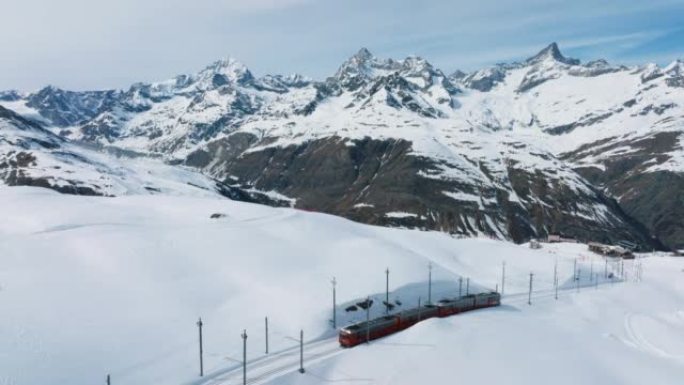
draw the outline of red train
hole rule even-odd
[[[341,329],[339,333],[339,342],[342,347],[352,347],[370,340],[374,340],[405,329],[425,319],[436,317],[444,317],[463,312],[482,308],[500,306],[500,294],[495,292],[487,293],[473,294],[453,299],[441,300],[437,305],[427,305],[374,319],[350,325]]]

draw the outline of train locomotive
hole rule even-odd
[[[472,310],[490,307],[499,306],[501,298],[500,294],[496,292],[473,294],[451,299],[444,299],[435,304],[429,304],[397,313],[353,324],[340,329],[339,336],[339,342],[342,347],[352,347],[362,343],[389,335],[405,329],[425,319],[436,317],[444,317]]]

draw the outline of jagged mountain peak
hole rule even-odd
[[[231,57],[227,57],[216,61],[205,68],[198,75],[198,80],[210,80],[212,86],[217,87],[228,84],[244,84],[254,79],[254,77],[246,65]]]
[[[684,61],[677,59],[663,69],[663,72],[666,76],[666,83],[669,87],[684,88]]]
[[[432,67],[432,66],[426,59],[416,55],[408,55],[403,61],[403,66],[406,67]]]
[[[201,73],[207,72],[224,74],[229,75],[235,74],[242,75],[240,74],[250,73],[250,72],[246,65],[234,58],[229,56],[215,61],[206,67]]]
[[[26,96],[17,90],[7,90],[3,91],[0,91],[0,101],[5,101],[7,102],[16,101],[21,99]]]
[[[498,65],[476,71],[462,78],[462,82],[466,87],[484,92],[488,92],[499,83],[503,81],[506,75],[505,70],[503,66]]]
[[[684,88],[684,61],[677,59],[670,63],[670,64],[663,68],[654,63],[650,63],[644,66],[638,67],[637,71],[640,75],[642,83],[646,83],[656,79],[664,77],[667,85],[671,87],[675,87]]]
[[[61,88],[53,85],[48,85],[44,87],[43,87],[32,93],[30,94],[33,95],[44,95],[59,94],[69,92]]]
[[[335,81],[342,87],[351,91],[355,91],[372,80],[397,74],[407,79],[411,79],[411,82],[422,88],[428,87],[434,84],[433,79],[435,76],[446,78],[442,72],[434,67],[430,62],[419,56],[411,55],[402,60],[386,59],[380,59],[375,56],[366,48],[362,48],[358,52],[343,63],[336,73],[331,79]]]
[[[355,59],[359,61],[365,61],[370,60],[374,58],[374,56],[367,48],[363,47],[353,55],[351,59]]]
[[[287,76],[279,75],[266,75],[258,79],[263,84],[271,85],[279,87],[285,90],[289,87],[299,88],[304,87],[312,83],[314,81],[310,78],[296,73],[295,74],[285,75]]]
[[[255,79],[253,75],[246,65],[230,56],[213,62],[199,71],[191,74],[181,74],[166,80],[149,83],[136,83],[131,86],[128,91],[128,95],[138,95],[144,99],[149,99],[156,101],[167,99],[177,94],[186,94],[195,90],[206,91],[220,88],[224,86],[249,85],[253,83]],[[139,102],[148,103],[138,99],[134,104]]]
[[[663,72],[667,73],[671,73],[684,74],[684,61],[681,59],[676,59],[663,69]]]
[[[333,77],[339,81],[341,86],[354,90],[361,86],[367,80],[379,76],[385,75],[400,70],[401,64],[392,59],[386,59],[382,60],[377,58],[366,48],[361,48],[359,51],[343,63]]]
[[[557,43],[553,42],[535,55],[529,58],[524,62],[527,64],[535,64],[549,60],[551,60],[569,65],[579,65],[580,63],[579,59],[568,58],[564,56],[561,52]]]
[[[468,74],[458,69],[450,74],[449,77],[452,80],[457,80],[459,81],[466,77]]]
[[[402,72],[409,74],[437,74],[441,75],[441,71],[435,68],[430,62],[423,58],[415,55],[412,55],[405,58],[402,62]]]

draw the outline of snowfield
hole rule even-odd
[[[322,214],[248,204],[207,196],[126,196],[113,198],[69,196],[38,188],[0,187],[0,381],[2,385],[64,384],[102,384],[109,372],[113,384],[241,384],[242,330],[248,333],[248,378],[252,384],[440,384],[457,383],[548,384],[681,384],[684,367],[684,260],[648,254],[626,263],[624,283],[604,278],[605,262],[578,244],[547,244],[540,250],[488,239],[456,239],[442,233],[373,227]],[[348,312],[344,309],[370,295],[375,301],[373,314],[382,314],[386,267],[390,270],[390,300],[402,302],[398,310],[428,299],[428,264],[432,264],[432,300],[458,295],[458,278],[469,279],[470,292],[501,289],[501,270],[506,261],[506,279],[503,306],[441,319],[430,319],[398,334],[351,349],[339,349],[330,322],[332,317],[331,278],[337,278],[337,326],[365,318],[364,312]],[[205,378],[198,378],[197,318],[203,317]],[[305,334],[305,374],[297,373],[296,339],[301,328]],[[553,271],[557,260],[561,287],[558,301],[554,300]],[[264,319],[269,316],[270,355],[264,356]],[[531,307],[526,303],[530,272],[535,274]],[[582,279],[579,292],[572,278],[576,258]],[[598,276],[598,282],[590,280],[590,271]],[[225,216],[210,219],[216,212]]]

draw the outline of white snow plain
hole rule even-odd
[[[372,227],[332,216],[286,208],[278,209],[205,196],[128,196],[112,198],[69,196],[38,188],[0,186],[0,385],[66,384],[104,384],[105,374],[112,374],[112,384],[240,384],[239,363],[242,353],[241,330],[248,332],[248,376],[250,383],[289,384],[446,384],[450,383],[561,384],[681,384],[684,372],[684,259],[647,255],[625,265],[626,281],[613,283],[604,278],[604,259],[590,254],[582,244],[545,244],[541,250],[488,239],[455,239],[442,233]],[[385,268],[390,270],[390,300],[402,302],[399,311],[427,298],[428,263],[433,265],[432,301],[458,294],[458,277],[470,278],[470,291],[499,289],[503,261],[507,274],[503,306],[446,318],[428,320],[398,334],[350,349],[338,348],[331,325],[331,277],[337,278],[337,316],[340,326],[365,317],[363,312],[345,312],[345,308],[369,295],[379,304],[384,298]],[[197,318],[204,319],[205,378],[198,378]],[[305,374],[297,373],[297,358],[292,349],[300,329],[305,331]],[[270,356],[264,357],[264,316],[270,317]],[[578,260],[583,286],[578,294],[572,279],[574,259]],[[557,302],[553,295],[553,272],[556,260],[562,287]],[[532,306],[526,304],[530,272],[535,273]],[[599,276],[598,286],[589,279],[590,270]],[[642,280],[635,282],[637,271],[642,270]],[[213,213],[226,215],[212,220]],[[383,312],[376,304],[374,314]]]

